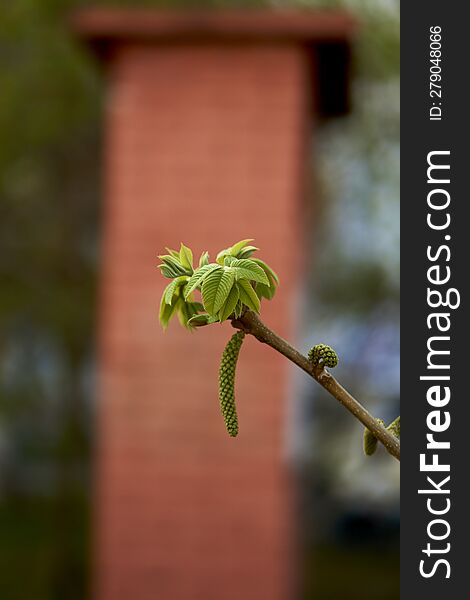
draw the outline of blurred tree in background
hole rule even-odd
[[[0,338],[1,365],[0,378],[0,598],[85,598],[88,528],[91,421],[91,386],[97,252],[99,129],[99,102],[101,87],[95,68],[72,39],[64,24],[64,13],[74,2],[17,0],[2,4],[0,11]]]
[[[355,114],[326,128],[316,153],[322,154],[325,199],[338,195],[343,202],[321,204],[324,240],[335,239],[341,227],[349,227],[372,214],[387,220],[387,212],[398,209],[386,201],[395,181],[388,179],[397,159],[392,140],[398,140],[398,2],[394,0],[294,1],[140,0],[88,2],[77,0],[14,0],[0,4],[0,537],[0,597],[5,600],[80,599],[88,597],[89,517],[93,410],[96,274],[99,267],[99,222],[102,79],[95,62],[70,34],[66,19],[71,10],[92,4],[164,7],[343,6],[358,14],[364,25],[356,53]],[[397,291],[396,251],[372,254],[376,259],[363,261],[352,305],[359,311],[368,310],[374,301]],[[317,268],[336,272],[337,277],[325,277],[321,286],[314,286],[320,303],[341,309],[342,291],[365,248],[336,244],[335,249],[318,256]],[[334,211],[346,211],[349,174],[356,169],[362,174],[350,192],[366,201],[349,210],[350,221],[334,219]],[[357,235],[348,228],[350,240]]]

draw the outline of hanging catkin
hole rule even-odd
[[[223,415],[227,430],[230,436],[235,437],[238,433],[238,421],[235,402],[235,392],[234,388],[236,367],[239,353],[245,334],[244,332],[240,331],[233,335],[227,344],[223,352],[219,370],[219,397],[221,410]]]
[[[377,446],[378,440],[374,435],[369,429],[365,428],[364,433],[363,443],[364,453],[369,456],[375,453]],[[391,423],[385,428],[397,438],[400,439],[400,415]],[[380,424],[385,426],[385,422],[379,418],[375,420]]]
[[[375,436],[369,429],[365,428],[364,432],[363,441],[363,446],[364,452],[368,457],[374,454],[376,450],[378,442],[377,438]],[[385,425],[385,423],[382,419],[378,418],[376,420],[380,425]]]

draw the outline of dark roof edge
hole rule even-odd
[[[168,11],[145,9],[118,9],[92,8],[81,10],[73,14],[70,19],[71,27],[78,35],[91,43],[110,43],[129,40],[139,41],[172,42],[188,40],[198,40],[209,41],[237,39],[258,41],[275,39],[294,40],[299,43],[312,44],[333,41],[349,42],[356,32],[356,22],[346,11],[332,10],[250,10]]]

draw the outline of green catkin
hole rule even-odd
[[[236,366],[240,350],[245,334],[242,330],[233,335],[227,344],[223,352],[219,370],[219,398],[221,410],[229,436],[236,437],[238,433],[238,421],[235,402],[235,392],[234,387]]]
[[[363,447],[365,455],[370,456],[374,454],[376,450],[378,441],[375,436],[369,429],[365,428],[364,432],[363,441]],[[385,425],[385,422],[381,419],[377,418],[376,421],[382,425]]]
[[[329,346],[325,344],[317,344],[309,350],[308,357],[311,362],[316,365],[320,364],[320,362],[325,366],[333,368],[338,364],[338,356],[334,349]]]
[[[364,449],[364,453],[368,456],[373,455],[377,447],[378,440],[370,430],[366,428],[364,431],[363,445]],[[397,438],[400,439],[400,415],[391,423],[385,428]],[[385,422],[381,419],[376,419],[377,422],[385,426]]]
[[[400,416],[398,416],[387,428],[387,430],[393,434],[393,435],[399,439],[400,439]]]

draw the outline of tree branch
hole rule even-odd
[[[339,383],[322,365],[315,365],[293,347],[286,341],[269,329],[253,311],[248,310],[238,319],[232,320],[232,326],[254,336],[261,342],[267,344],[283,355],[313,378],[334,397],[368,429],[372,432],[377,439],[382,443],[388,452],[398,460],[400,460],[400,441],[382,425],[345,389]]]

